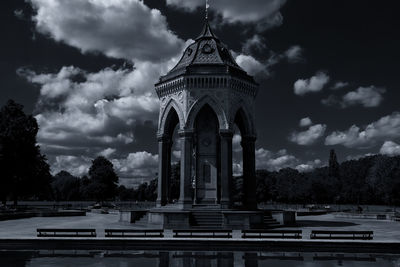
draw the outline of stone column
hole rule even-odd
[[[255,146],[256,136],[242,136],[243,160],[243,203],[246,208],[252,210],[257,209],[256,192],[256,186],[255,163]]]
[[[181,164],[180,193],[179,204],[182,209],[191,208],[192,204],[192,178],[191,174],[192,164],[192,157],[193,135],[193,131],[189,131],[180,131],[179,133],[181,144]]]
[[[166,135],[158,135],[159,158],[158,183],[158,187],[156,205],[158,208],[167,204],[168,190],[168,185],[169,167],[170,163],[169,161],[170,157],[169,152],[169,148],[170,138]]]
[[[220,200],[221,208],[230,208],[232,204],[232,146],[232,142],[233,132],[229,130],[220,130],[221,144],[220,154],[221,170],[221,180],[220,184],[221,188],[221,198]]]
[[[167,151],[166,155],[166,159],[167,165],[166,167],[167,173],[165,185],[166,185],[166,200],[167,204],[170,203],[172,203],[172,198],[170,190],[171,176],[172,165],[171,164],[171,154],[173,142],[172,141],[172,136],[169,136],[168,140],[166,144],[166,151]]]

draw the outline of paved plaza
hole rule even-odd
[[[26,219],[11,220],[5,221],[0,221],[0,238],[36,238],[36,228],[92,228],[96,229],[98,237],[104,237],[104,229],[108,228],[117,229],[123,229],[136,228],[133,224],[119,222],[119,215],[117,212],[108,214],[101,214],[88,212],[86,216],[68,217],[38,217]],[[299,229],[303,230],[303,240],[309,239],[311,230],[353,230],[355,231],[370,230],[374,231],[374,241],[385,242],[400,242],[400,222],[396,222],[388,220],[358,219],[344,218],[337,218],[332,214],[326,215],[297,217],[297,225],[293,227],[286,227],[280,229]],[[233,238],[239,237],[239,233],[234,232]]]

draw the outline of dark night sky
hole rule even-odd
[[[149,0],[142,2],[135,0],[70,1],[56,0],[7,0],[1,2],[0,14],[2,38],[0,45],[0,101],[1,105],[11,98],[24,105],[26,112],[35,114],[41,128],[38,140],[52,167],[53,173],[65,169],[76,175],[84,174],[95,155],[103,155],[112,160],[124,184],[135,184],[139,181],[154,177],[157,167],[156,123],[158,116],[158,105],[153,86],[159,76],[172,67],[186,46],[187,40],[197,37],[204,22],[204,0]],[[376,153],[400,155],[399,71],[400,49],[400,20],[395,1],[335,0],[246,0],[211,0],[210,20],[217,36],[230,47],[240,65],[255,77],[261,85],[256,106],[256,121],[258,130],[257,155],[257,167],[275,170],[286,166],[306,170],[326,164],[329,150],[335,148],[340,161]]]

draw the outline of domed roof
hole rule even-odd
[[[235,61],[226,45],[221,42],[214,34],[207,20],[201,33],[192,44],[187,47],[180,60],[174,68],[168,72],[168,74],[160,78],[160,82],[172,79],[183,74],[225,74],[229,73],[238,75],[247,80],[254,82],[253,78],[246,73]]]

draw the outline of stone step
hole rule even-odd
[[[148,223],[148,215],[146,214],[143,216],[138,220],[135,221],[137,222],[133,223],[138,226],[146,226]]]
[[[197,211],[192,213],[192,214],[195,224],[196,227],[211,228],[218,228],[222,227],[223,221],[223,217],[222,213],[218,212],[208,212],[210,211],[198,212]]]
[[[264,226],[269,227],[277,226],[281,224],[280,223],[270,215],[264,215],[263,221],[264,225]]]

